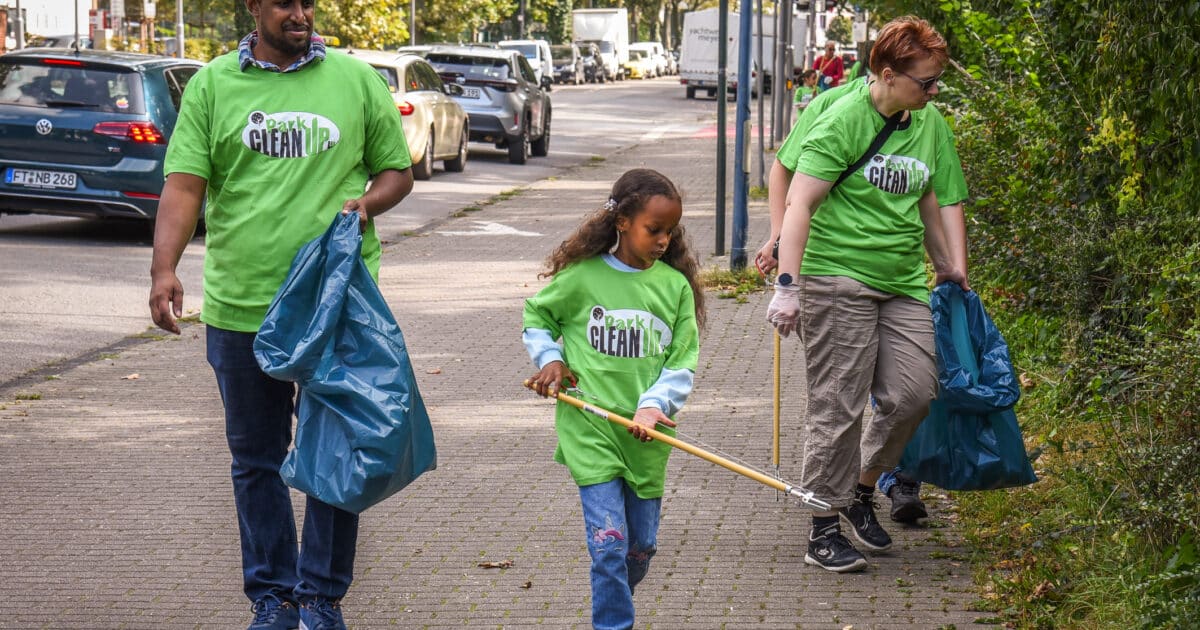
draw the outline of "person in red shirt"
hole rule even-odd
[[[820,76],[818,84],[822,91],[838,86],[844,78],[844,65],[842,59],[836,53],[837,44],[833,41],[827,41],[825,45],[825,53],[814,61],[813,69],[817,70]]]

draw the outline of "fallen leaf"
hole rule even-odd
[[[136,380],[140,378],[140,375],[137,373],[133,373],[126,376],[122,377],[122,380]]]
[[[521,586],[522,589],[530,589],[532,586],[532,581],[525,581]]]
[[[1018,378],[1020,384],[1022,388],[1027,389],[1031,389],[1036,385],[1032,378],[1025,373],[1021,373]]]
[[[488,569],[498,568],[503,569],[511,568],[513,564],[512,560],[503,560],[505,561],[493,562],[482,562],[478,563],[477,567]]]
[[[432,368],[426,370],[427,375],[428,374],[434,374],[434,375],[443,373],[441,372],[443,371],[439,368]]]

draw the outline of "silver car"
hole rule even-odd
[[[409,53],[395,54],[378,51],[346,50],[347,54],[363,60],[375,68],[384,78],[402,117],[403,130],[410,151],[414,179],[429,180],[433,174],[433,162],[441,160],[447,172],[463,172],[468,154],[469,120],[466,113],[453,96],[462,93],[461,86],[444,84],[435,70],[421,57]]]
[[[424,57],[438,72],[443,80],[462,87],[462,94],[454,96],[470,117],[470,140],[490,143],[501,149],[507,149],[509,162],[515,164],[525,164],[529,156],[547,156],[549,148],[552,110],[550,96],[540,86],[533,70],[524,56],[520,52],[475,46],[434,47]]]

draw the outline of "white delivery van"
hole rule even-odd
[[[596,43],[604,60],[605,72],[608,81],[623,78],[623,66],[629,59],[629,29],[627,8],[608,8],[606,9],[577,9],[572,11],[573,33],[574,41]]]

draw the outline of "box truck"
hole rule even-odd
[[[720,11],[716,8],[684,13],[679,66],[680,83],[685,86],[687,99],[695,98],[696,91],[703,91],[714,98],[718,89],[719,23]],[[728,12],[728,37],[726,42],[727,58],[727,83],[731,93],[736,89],[739,79],[738,75],[740,15],[734,12]],[[762,42],[763,50],[764,86],[769,93],[776,51],[775,28],[775,17],[764,15],[763,20],[763,31]],[[750,27],[756,38],[751,41],[749,49],[752,77],[757,70],[756,61],[758,41],[758,26],[756,15]],[[793,21],[793,36],[803,41],[807,21],[801,16]]]
[[[605,9],[575,9],[572,14],[574,41],[592,42],[597,44],[604,62],[606,79],[611,80],[623,78],[623,66],[629,59],[629,30],[627,8],[607,8]]]

